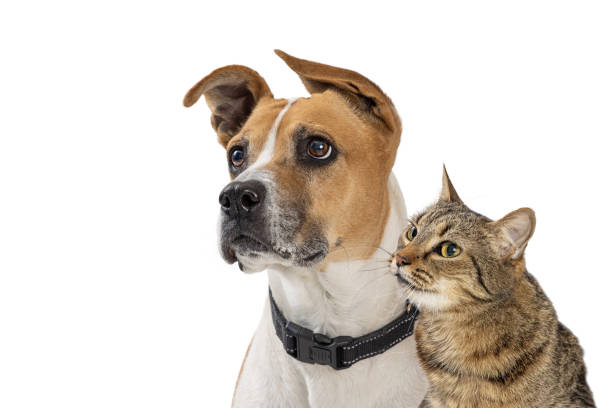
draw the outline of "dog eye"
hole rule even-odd
[[[332,152],[332,146],[327,142],[319,138],[315,138],[310,141],[308,145],[308,155],[316,159],[325,159],[329,158]]]
[[[412,241],[417,235],[417,228],[414,226],[408,229],[405,234],[407,240]]]
[[[232,150],[230,154],[230,158],[231,162],[234,167],[240,167],[244,162],[244,151],[242,147],[237,147]]]
[[[439,247],[439,254],[443,257],[448,258],[452,258],[457,256],[461,253],[461,249],[455,244],[451,242],[443,242]]]

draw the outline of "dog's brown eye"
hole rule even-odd
[[[405,235],[407,240],[412,241],[417,235],[417,229],[415,226],[411,226],[406,232]]]
[[[331,155],[332,149],[331,145],[325,141],[320,139],[314,139],[309,142],[308,147],[308,154],[312,157],[318,159],[326,159]]]
[[[243,147],[237,147],[231,152],[230,157],[233,166],[238,167],[240,167],[244,162],[244,152],[242,148]]]

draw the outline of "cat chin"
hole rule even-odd
[[[442,311],[452,306],[451,300],[445,295],[438,293],[421,291],[419,290],[412,290],[408,296],[410,303],[416,305],[419,309],[429,311]]]

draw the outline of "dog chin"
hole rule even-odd
[[[247,255],[243,255],[237,254],[237,260],[239,267],[241,271],[248,274],[260,272],[266,269],[275,264],[281,264],[283,263],[281,258],[268,254],[252,254]]]
[[[307,268],[313,267],[321,263],[326,257],[329,251],[328,247],[326,242],[318,241],[316,245],[310,245],[305,247],[299,248],[276,247],[263,244],[254,244],[249,240],[235,240],[228,243],[220,242],[221,253],[225,261],[231,264],[237,262],[241,270],[246,273],[252,273],[259,272],[273,266],[288,268],[294,267]]]
[[[259,272],[271,267],[290,268],[296,267],[301,268],[308,268],[316,266],[324,260],[328,252],[327,250],[320,249],[309,254],[303,255],[290,254],[292,256],[287,256],[283,253],[280,255],[274,252],[268,252],[258,253],[250,250],[243,253],[239,249],[235,253],[235,257],[242,272],[249,273]]]

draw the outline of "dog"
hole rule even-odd
[[[418,407],[425,394],[428,384],[417,359],[414,338],[408,337],[382,353],[355,363],[349,368],[340,371],[326,365],[304,363],[291,356],[276,332],[271,310],[273,302],[287,320],[327,336],[361,336],[381,328],[405,312],[406,306],[395,277],[390,271],[389,253],[396,249],[397,238],[407,222],[404,200],[392,170],[401,134],[401,121],[391,100],[377,85],[356,72],[296,58],[276,49],[277,54],[297,74],[311,95],[307,98],[276,99],[264,79],[255,71],[245,66],[233,65],[217,69],[193,86],[184,97],[184,106],[193,106],[203,94],[212,113],[211,124],[226,151],[231,182],[220,193],[219,245],[222,256],[229,263],[237,262],[241,270],[248,273],[268,270],[270,294],[261,321],[251,341],[237,380],[232,405],[239,407]]]

